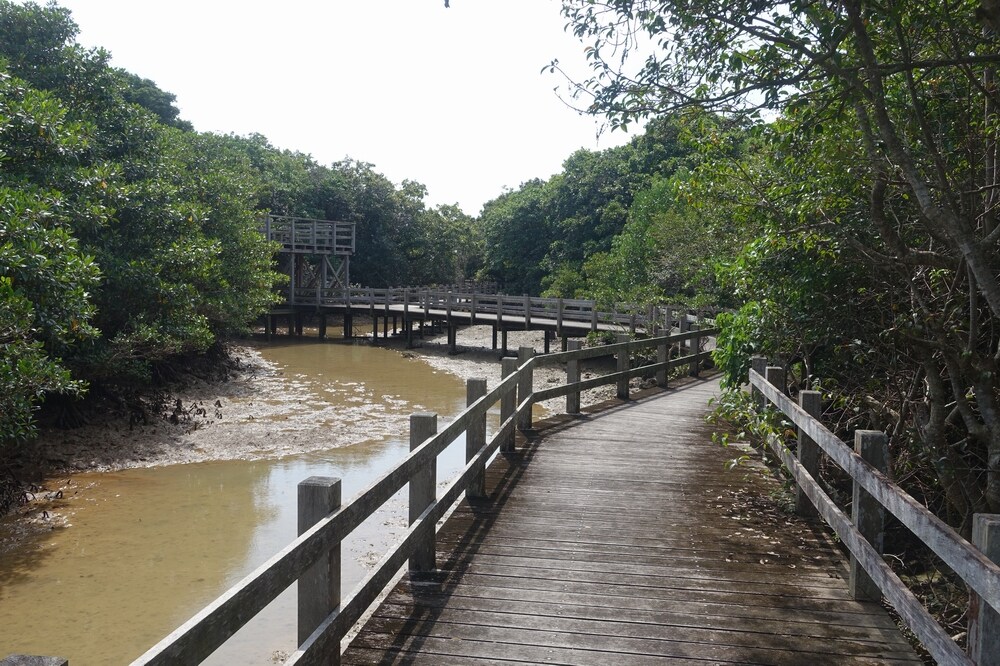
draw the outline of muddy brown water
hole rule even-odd
[[[212,462],[74,475],[57,507],[69,524],[34,535],[0,558],[0,657],[13,653],[67,656],[73,666],[129,663],[296,537],[296,484],[312,475],[341,477],[345,501],[366,487],[409,451],[405,432],[387,436],[376,423],[389,419],[401,424],[412,411],[438,411],[441,425],[464,408],[464,381],[392,350],[332,342],[259,344],[259,352],[313,396],[316,407],[334,415],[315,420],[312,436],[329,438],[334,448],[272,460]],[[269,664],[295,648],[295,594],[293,585],[207,663]],[[401,494],[344,542],[344,591],[348,591],[380,557],[387,543],[405,527],[405,501]],[[461,466],[464,443],[459,440],[439,460],[439,480],[447,479]],[[341,408],[357,422],[339,440],[336,414]],[[279,437],[285,428],[302,427],[274,420],[274,433]],[[364,413],[371,420],[374,436],[364,437]]]

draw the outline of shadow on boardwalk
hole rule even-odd
[[[768,496],[779,484],[756,468],[725,469],[728,452],[713,444],[704,417],[718,381],[694,380],[666,391],[653,391],[627,403],[613,402],[587,410],[583,416],[550,418],[520,442],[518,452],[495,460],[488,474],[489,499],[462,503],[438,534],[438,571],[412,579],[403,578],[345,653],[343,664],[485,664],[508,663],[614,664],[681,663],[838,664],[920,663],[880,606],[849,599],[842,557],[818,526],[780,511]]]

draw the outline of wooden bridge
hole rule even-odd
[[[532,663],[591,664],[701,663],[812,664],[920,664],[881,604],[887,601],[938,664],[998,664],[1000,589],[1000,516],[978,516],[973,544],[964,540],[879,472],[877,434],[859,432],[854,451],[822,426],[816,418],[816,396],[803,392],[798,406],[784,395],[779,369],[759,366],[750,376],[759,401],[774,404],[799,431],[795,455],[780,437],[770,442],[798,484],[798,512],[820,515],[852,554],[848,563],[817,519],[778,512],[764,498],[780,484],[757,469],[723,465],[732,454],[713,443],[704,416],[718,382],[698,377],[699,364],[708,356],[695,341],[716,332],[704,330],[540,356],[523,347],[517,359],[503,359],[501,381],[489,391],[484,380],[469,380],[467,410],[439,430],[435,414],[411,416],[411,453],[382,478],[343,505],[337,479],[310,478],[299,485],[301,536],[133,663],[139,664],[195,664],[206,658],[293,582],[299,589],[299,648],[285,664],[396,663],[459,664]],[[967,656],[891,572],[879,552],[884,513],[892,513],[965,581],[973,593]],[[410,527],[361,583],[341,597],[340,542],[396,492],[409,485]],[[820,455],[845,469],[856,482],[852,516],[846,516],[813,479]],[[435,472],[437,455],[464,434],[467,466],[439,490]],[[580,411],[580,391],[605,383],[617,385],[617,401]],[[609,352],[618,356],[616,372],[581,381],[580,362]],[[567,384],[534,389],[534,367],[565,363]],[[565,396],[567,414],[534,424],[531,409],[536,402]],[[629,378],[653,378],[659,388],[631,396]],[[487,437],[492,410],[498,404],[499,416]]]
[[[353,338],[355,317],[367,317],[372,323],[374,337],[378,337],[381,322],[382,336],[388,338],[391,333],[404,336],[409,346],[413,345],[414,335],[428,327],[446,329],[451,350],[456,352],[458,327],[473,325],[488,325],[493,327],[493,348],[507,352],[507,333],[513,330],[533,330],[545,332],[545,353],[554,337],[561,339],[564,346],[569,338],[599,331],[655,334],[676,329],[683,332],[706,314],[680,306],[623,304],[602,310],[594,300],[511,296],[464,285],[437,287],[362,288],[350,285],[349,260],[354,251],[354,225],[350,223],[268,215],[261,230],[268,239],[279,246],[279,264],[290,279],[282,291],[284,302],[268,311],[264,325],[268,337],[276,334],[281,322],[285,322],[289,334],[302,334],[305,317],[316,318],[320,338],[326,337],[329,317],[338,317],[342,323],[344,338]]]

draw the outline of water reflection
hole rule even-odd
[[[372,427],[373,436],[351,445],[272,461],[203,463],[105,474],[76,474],[60,509],[68,514],[70,526],[36,535],[0,561],[0,658],[8,653],[53,654],[69,657],[72,665],[127,663],[275,553],[295,536],[296,484],[307,476],[341,476],[345,500],[364,488],[409,451],[405,436],[386,436],[381,428]],[[376,405],[368,416],[404,421],[412,411],[437,411],[444,422],[464,407],[464,385],[459,379],[389,350],[341,343],[272,344],[260,346],[261,354],[281,366],[288,377],[309,387],[315,402],[356,415],[356,405]],[[269,663],[272,651],[294,649],[294,593],[285,593],[210,663]],[[344,544],[345,588],[351,587],[365,572],[365,564],[378,560],[387,535],[404,529],[406,512],[400,496]],[[460,466],[465,444],[459,441],[442,460],[439,479]],[[317,426],[310,436],[322,437],[325,429]],[[340,426],[333,417],[329,427]]]

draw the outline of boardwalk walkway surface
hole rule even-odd
[[[745,663],[799,665],[920,663],[879,604],[855,602],[848,596],[843,558],[818,526],[777,510],[767,495],[779,484],[752,468],[725,469],[725,461],[736,454],[711,443],[711,428],[704,421],[708,400],[718,389],[718,382],[700,380],[583,417],[553,419],[513,455],[496,459],[488,478],[491,500],[462,503],[438,535],[438,570],[412,582],[405,576],[343,654],[343,664],[463,664],[534,663],[561,664]]]

